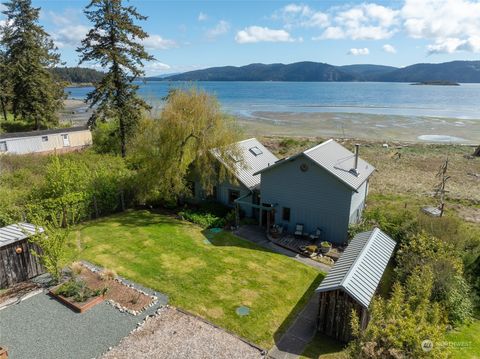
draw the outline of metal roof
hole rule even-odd
[[[53,134],[69,133],[73,132],[89,130],[88,127],[82,126],[77,127],[63,128],[33,131],[23,132],[8,133],[0,134],[0,139],[6,139],[19,138],[28,137],[43,136]]]
[[[350,151],[332,139],[331,139],[291,157],[278,161],[273,167],[287,161],[303,155],[309,158],[315,163],[336,177],[342,182],[356,191],[370,176],[374,172],[375,168],[371,165],[359,157],[358,161],[357,172],[353,171],[355,159],[355,154]]]
[[[395,247],[396,242],[378,228],[373,229],[375,230],[361,233],[355,236],[339,259],[317,289],[316,292],[326,292],[341,289],[347,293],[359,303],[367,309],[379,283]]]
[[[32,224],[28,223],[17,223],[19,224],[14,224],[1,228],[0,229],[0,247],[2,247],[22,240],[29,237],[37,232],[37,228],[40,233],[44,232],[44,229],[41,227],[37,227]]]
[[[255,138],[251,138],[237,143],[240,153],[240,157],[243,157],[243,165],[241,161],[234,164],[235,168],[230,170],[232,170],[239,182],[246,186],[247,188],[252,189],[260,185],[260,176],[256,176],[255,173],[273,164],[278,161],[278,158],[274,155]],[[223,163],[217,151],[213,150],[212,153]]]

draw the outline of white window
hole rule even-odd
[[[42,142],[48,142],[48,136],[42,136]]]
[[[67,134],[62,134],[63,144],[64,147],[69,147],[70,145],[69,139],[69,135]]]
[[[0,144],[0,152],[7,152],[7,150],[8,150],[6,141],[1,141]]]

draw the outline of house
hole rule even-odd
[[[0,228],[0,288],[7,288],[15,284],[29,279],[44,273],[44,269],[40,263],[38,257],[33,254],[34,251],[40,253],[40,249],[28,240],[34,233],[41,233],[44,231],[42,227],[37,228],[33,225],[28,223],[19,223]]]
[[[358,222],[361,218],[368,192],[368,181],[374,171],[374,167],[360,158],[358,144],[355,154],[331,139],[314,147],[290,157],[281,160],[253,174],[261,176],[261,203],[264,208],[273,208],[270,213],[269,223],[274,223],[283,227],[289,232],[294,232],[296,224],[302,224],[305,232],[311,233],[320,228],[322,235],[322,239],[339,244],[344,243],[348,236],[348,228],[350,224]]]
[[[258,196],[260,188],[260,177],[253,174],[277,162],[278,158],[274,155],[255,138],[250,138],[236,144],[239,151],[238,158],[233,158],[233,169],[224,163],[218,151],[214,149],[212,153],[222,165],[226,166],[233,176],[235,180],[231,181],[226,180],[214,186],[212,193],[208,193],[203,189],[198,181],[195,182],[194,191],[194,198],[198,200],[212,199],[232,208],[236,206],[237,199],[243,199],[244,204],[239,204],[240,209],[249,217],[257,217],[258,209],[255,207],[259,200]]]
[[[36,131],[0,134],[0,154],[24,154],[33,153],[64,152],[81,149],[92,144],[92,135],[89,129],[85,127],[74,127],[68,128]]]
[[[344,342],[351,340],[351,329],[350,324],[352,308],[357,313],[361,330],[365,329],[369,320],[368,308],[397,243],[379,229],[375,228],[371,231],[360,233],[353,238],[343,254],[320,284],[316,291],[319,295],[318,331]]]

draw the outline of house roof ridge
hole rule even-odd
[[[330,138],[330,139],[321,143],[302,152],[302,153],[306,154],[315,150],[324,145],[331,143],[333,140],[334,142],[333,138]]]

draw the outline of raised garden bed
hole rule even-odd
[[[66,297],[55,292],[61,287],[61,285],[54,287],[49,290],[49,294],[58,300],[65,305],[77,312],[82,313],[100,303],[104,300],[104,296],[100,295],[95,296],[88,299],[82,302],[78,302],[72,297]]]

